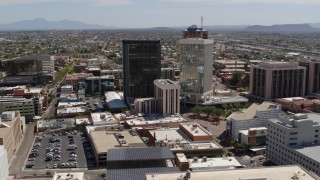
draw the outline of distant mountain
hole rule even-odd
[[[217,25],[213,26],[205,26],[204,29],[211,31],[239,31],[243,30],[249,26],[247,25]]]
[[[244,29],[245,31],[256,32],[320,32],[320,29],[318,29],[309,25],[310,24],[285,24],[281,25],[263,26],[259,25],[249,26]]]
[[[309,23],[309,25],[315,28],[316,28],[320,29],[320,23]]]
[[[48,21],[44,19],[40,19],[29,20],[25,20],[11,23],[7,24],[0,24],[0,30],[73,30],[82,29],[80,30],[89,29],[105,29],[114,28],[112,27],[104,27],[106,26],[88,24],[77,21],[66,20],[56,21]]]

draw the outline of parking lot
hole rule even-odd
[[[81,133],[73,133],[76,131],[65,132],[57,133],[47,134],[43,136],[36,136],[34,141],[34,145],[30,151],[28,159],[26,163],[26,168],[40,169],[49,168],[85,168],[94,166],[94,158],[90,143],[86,136]]]

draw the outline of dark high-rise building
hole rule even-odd
[[[154,97],[154,88],[153,81],[161,78],[161,61],[160,63],[161,55],[161,46],[160,41],[142,40],[122,40],[123,46],[123,86],[124,96],[125,102],[133,102],[134,98]]]

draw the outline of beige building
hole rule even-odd
[[[106,165],[107,153],[109,149],[127,147],[146,147],[146,145],[139,136],[135,136],[131,135],[128,131],[108,131],[104,130],[107,128],[97,129],[100,128],[95,126],[96,130],[92,130],[88,132],[89,136],[89,139],[93,148],[94,156],[95,154],[96,163],[99,165]]]
[[[5,150],[7,151],[8,159],[10,165],[10,161],[11,162],[13,154],[15,153],[17,149],[16,149],[22,138],[23,134],[24,124],[21,120],[20,114],[19,111],[7,111],[9,112],[4,112],[1,114],[0,131],[0,145],[3,145]]]
[[[164,114],[167,115],[173,114],[180,113],[180,85],[168,79],[158,79],[154,81],[155,88],[155,99],[157,100],[158,108],[158,113]]]
[[[306,67],[307,71],[306,85],[305,90],[306,95],[309,95],[315,93],[319,93],[320,89],[320,61],[318,60],[313,60],[307,59],[309,60],[304,60],[299,62],[299,65],[305,67]]]
[[[298,65],[298,63],[292,62],[273,62],[263,62],[258,65],[252,65],[250,68],[250,88],[249,86],[250,95],[258,99],[270,100],[279,98],[292,97],[304,96],[305,92],[306,72],[306,68]]]

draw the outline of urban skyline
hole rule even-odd
[[[318,10],[320,6],[320,2],[313,0],[304,1],[288,0],[279,2],[273,0],[269,1],[263,0],[257,2],[252,0],[238,1],[233,0],[217,1],[202,0],[197,2],[190,0],[155,0],[151,1],[139,0],[125,0],[119,1],[103,0],[85,1],[87,0],[73,1],[57,0],[59,1],[45,0],[41,1],[37,0],[17,1],[2,0],[0,3],[1,10],[0,15],[0,24],[5,24],[17,21],[31,19],[44,18],[50,21],[58,21],[64,19],[69,19],[91,24],[98,24],[106,26],[114,26],[122,28],[133,28],[167,26],[185,26],[191,23],[198,23],[201,15],[205,17],[205,25],[263,25],[284,24],[307,23],[320,23]]]

